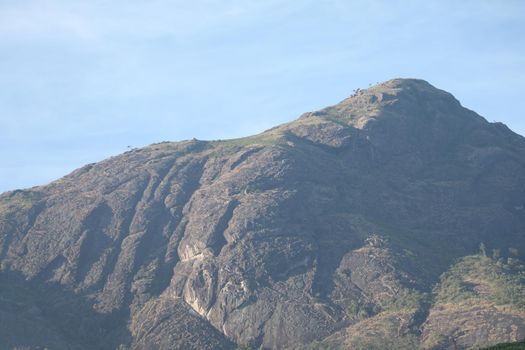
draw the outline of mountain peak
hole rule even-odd
[[[388,93],[394,95],[401,95],[405,96],[410,95],[413,97],[419,98],[424,95],[426,95],[430,98],[437,99],[448,99],[450,102],[459,103],[453,96],[453,95],[443,90],[437,88],[425,80],[410,78],[395,78],[373,86],[366,90],[372,93]]]
[[[445,112],[464,110],[458,100],[451,94],[435,87],[423,79],[404,78],[396,78],[377,84],[366,89],[356,89],[352,95],[337,104],[311,114],[315,116],[327,116],[331,119],[335,119],[362,130],[370,121],[386,116],[398,115],[402,114],[405,118],[399,118],[406,121],[410,116],[417,120],[422,115],[446,114]],[[459,113],[450,113],[456,115]]]
[[[437,89],[425,80],[414,78],[395,78],[383,82],[376,85],[378,85],[396,87],[401,87],[399,88],[408,87],[415,87],[423,89],[426,88],[430,88]]]
[[[445,99],[455,104],[459,103],[453,96],[453,95],[443,90],[437,88],[425,80],[410,78],[395,78],[372,86],[366,89],[356,89],[352,95],[339,104],[345,104],[345,102],[363,102],[361,96],[369,97],[370,103],[381,102],[385,100],[391,100],[397,98],[409,99],[413,102],[421,102],[420,98],[425,97],[428,99],[440,100]]]
[[[340,103],[256,135],[240,139],[211,142],[193,140],[174,143],[159,143],[83,167],[50,185],[0,195],[0,319],[11,320],[0,327],[1,348],[108,349],[231,349],[240,346],[271,349],[304,348],[385,348],[447,348],[442,339],[455,339],[462,348],[525,337],[525,295],[519,263],[525,253],[525,162],[525,140],[463,108],[451,95],[417,79],[394,79],[357,92]]]

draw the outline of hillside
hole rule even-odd
[[[254,136],[234,140],[165,142],[138,149],[83,167],[48,185],[0,194],[0,349],[118,349],[230,349],[239,346],[276,349],[309,348],[411,348],[448,349],[454,340],[463,348],[524,339],[525,327],[523,262],[525,251],[525,140],[500,123],[491,123],[463,106],[450,94],[417,79],[395,79],[358,92],[338,104],[312,113]]]

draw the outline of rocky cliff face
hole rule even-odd
[[[525,249],[525,140],[500,123],[491,123],[464,107],[451,95],[421,80],[395,79],[361,91],[338,104],[251,137],[225,141],[190,141],[156,144],[86,166],[46,186],[8,192],[0,196],[0,348],[107,349],[230,349],[238,345],[276,349],[324,346],[379,346],[445,349],[454,340],[466,346],[516,340],[525,337],[524,275],[521,263]],[[459,258],[477,253],[483,241],[484,254],[467,258],[481,261],[467,268],[456,265]],[[472,331],[471,322],[484,331]],[[511,292],[497,292],[495,285]],[[446,299],[448,294],[462,297]]]

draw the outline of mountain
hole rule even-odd
[[[463,106],[450,94],[417,79],[396,79],[356,92],[344,101],[254,136],[234,140],[162,142],[83,167],[49,185],[8,192],[0,195],[0,349],[228,349],[240,346],[256,348],[446,349],[455,343],[462,347],[493,344],[525,338],[525,152],[525,139],[500,123],[491,123]]]

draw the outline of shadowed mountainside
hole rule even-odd
[[[49,347],[55,349],[230,349],[238,345],[276,349],[306,347],[355,348],[372,349],[377,347],[446,349],[455,341],[466,347],[518,340],[525,337],[524,276],[522,264],[525,242],[525,140],[500,123],[491,123],[461,105],[453,96],[419,79],[395,79],[358,92],[340,103],[251,137],[232,140],[165,142],[134,150],[79,169],[49,185],[4,193],[0,197],[0,349]]]

